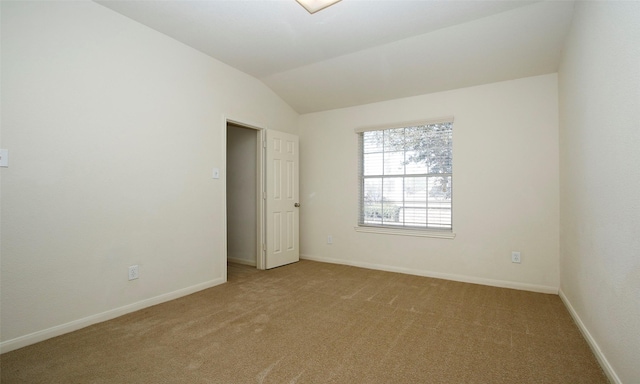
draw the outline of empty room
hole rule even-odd
[[[0,1],[0,382],[13,383],[640,383],[640,1],[251,0],[43,1]]]

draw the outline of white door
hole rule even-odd
[[[298,136],[271,130],[266,130],[266,269],[272,268],[299,261],[299,187],[298,183],[299,167]]]

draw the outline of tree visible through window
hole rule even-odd
[[[453,122],[450,121],[388,129],[359,132],[360,160],[360,216],[359,225],[392,227],[397,228],[452,229],[452,134]]]

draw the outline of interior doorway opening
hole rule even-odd
[[[258,198],[262,195],[262,171],[261,130],[236,123],[227,120],[226,135],[226,205],[227,227],[227,261],[252,266],[263,270],[263,228],[262,199]]]

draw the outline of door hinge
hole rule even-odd
[[[263,142],[263,148],[267,148],[267,144],[266,140],[264,141]]]
[[[265,251],[265,253],[267,249],[266,244],[267,243],[263,243],[262,247],[263,245],[263,251]]]

